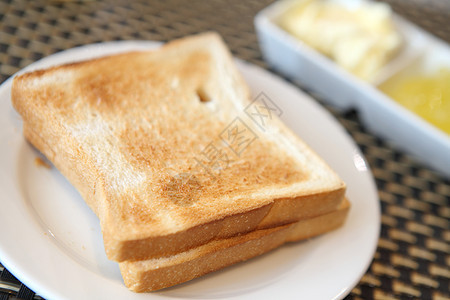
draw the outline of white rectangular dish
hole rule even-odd
[[[408,68],[420,68],[425,71],[436,70],[441,67],[450,67],[450,49],[449,45],[400,17],[394,14],[393,19],[395,25],[404,39],[404,44],[401,50],[379,73],[374,82],[369,83],[358,78],[345,70],[326,57],[287,32],[278,25],[276,20],[299,1],[286,0],[276,2],[259,12],[255,18],[255,25],[262,53],[265,60],[277,71],[305,87],[321,94],[326,102],[341,110],[356,109],[365,125],[369,130],[386,139],[400,149],[412,155],[422,162],[450,178],[450,136],[400,105],[380,91],[377,86],[399,73],[408,72]]]

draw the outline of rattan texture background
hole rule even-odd
[[[207,30],[214,30],[220,33],[236,56],[266,68],[259,49],[253,25],[253,16],[272,1],[265,0],[193,1],[172,0],[168,1],[138,1],[122,0],[100,1],[38,1],[11,0],[0,2],[0,82],[4,81],[20,69],[37,60],[58,51],[81,45],[112,40],[153,40],[164,41]],[[396,150],[379,138],[366,131],[359,122],[357,112],[338,113],[326,106],[349,132],[365,154],[377,183],[382,209],[382,224],[381,235],[373,262],[368,271],[346,299],[450,299],[449,285],[450,273],[450,232],[449,228],[450,210],[450,181],[424,167],[408,156]],[[387,0],[397,12],[448,42],[450,41],[450,0]],[[42,299],[23,285],[0,265],[0,298]],[[311,95],[320,102],[320,96]]]

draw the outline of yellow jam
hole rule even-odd
[[[380,86],[381,90],[402,105],[445,132],[450,135],[450,68],[444,68],[431,75],[420,75],[402,76],[398,78],[394,78],[385,83]]]

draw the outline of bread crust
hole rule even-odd
[[[256,230],[276,227],[321,214],[326,213],[333,210],[341,204],[342,201],[338,193],[345,194],[344,187],[342,190],[333,192],[299,197],[293,199],[285,198],[276,200],[272,203],[256,209],[243,213],[232,215],[219,220],[200,225],[181,232],[170,235],[123,242],[119,241],[115,244],[109,244],[104,248],[109,249],[115,249],[107,256],[111,259],[117,262],[142,260],[154,257],[166,256],[178,253],[213,240],[231,237]],[[113,238],[106,237],[104,240],[105,244],[114,241]],[[317,202],[323,203],[323,207],[317,208]]]
[[[171,257],[137,262],[124,262],[119,264],[124,281],[127,287],[134,292],[150,292],[182,283],[239,262],[244,261],[267,252],[285,243],[298,241],[310,238],[338,228],[344,223],[350,208],[350,203],[346,200],[337,210],[318,216],[301,220],[297,222],[273,228],[254,231],[250,233],[226,239],[214,241],[189,251]]]
[[[12,103],[24,120],[24,134],[27,140],[46,156],[77,189],[85,201],[99,217],[103,233],[105,249],[109,259],[116,261],[134,261],[174,254],[203,244],[215,239],[220,239],[255,230],[273,227],[297,221],[303,218],[335,210],[342,203],[346,186],[307,146],[302,143],[280,122],[275,120],[273,126],[285,140],[280,141],[275,134],[270,137],[261,134],[237,162],[222,173],[217,182],[207,183],[199,201],[188,207],[178,207],[162,193],[171,175],[164,163],[175,160],[173,156],[186,154],[177,139],[182,119],[172,107],[172,98],[156,93],[160,110],[168,110],[156,125],[145,119],[147,127],[156,126],[154,131],[135,131],[135,120],[141,118],[140,110],[145,110],[145,104],[129,102],[138,99],[126,87],[141,88],[140,74],[151,75],[157,84],[164,83],[167,76],[158,72],[147,73],[146,69],[130,74],[130,82],[122,76],[121,69],[133,61],[138,68],[142,61],[157,55],[159,59],[167,53],[183,57],[183,53],[191,51],[193,56],[186,56],[186,62],[174,66],[182,79],[190,78],[188,87],[200,84],[222,107],[221,114],[211,116],[205,105],[186,98],[180,107],[192,111],[190,127],[205,133],[205,139],[199,134],[185,147],[199,150],[198,144],[205,145],[219,133],[235,113],[249,103],[248,88],[233,63],[231,55],[217,34],[210,33],[171,42],[154,53],[134,52],[56,67],[18,76],[13,80]],[[83,126],[93,130],[98,128],[89,124],[98,124],[95,114],[100,114],[106,128],[99,129],[102,134],[111,126],[120,133],[112,137],[120,139],[118,155],[100,157],[88,149],[98,147],[95,132],[82,132]],[[146,176],[149,168],[160,175],[159,182],[153,177],[123,188],[117,193],[113,183],[120,186],[128,177],[104,166],[110,157],[119,160],[123,173],[133,170]],[[288,143],[307,154],[303,160],[312,160],[311,165],[298,162],[295,156],[276,143]],[[312,181],[314,176],[324,189],[293,188],[294,185]],[[154,143],[146,141],[145,133],[163,137]],[[322,181],[320,175],[310,175],[317,168],[328,177]],[[184,171],[191,167],[185,163],[174,166]],[[186,90],[183,94],[195,96],[196,88]],[[116,149],[105,141],[106,153]],[[222,76],[220,80],[208,77],[211,73]],[[112,70],[97,76],[97,69]],[[72,93],[71,87],[65,86],[69,82],[78,88]],[[117,158],[127,152],[127,161]],[[210,69],[217,59],[221,66]],[[226,75],[213,73],[225,69]],[[168,126],[168,136],[161,133]],[[85,143],[86,135],[93,141]],[[237,99],[242,102],[237,110]],[[232,102],[228,97],[236,97]],[[76,99],[67,99],[68,95]],[[163,92],[171,93],[170,89]]]

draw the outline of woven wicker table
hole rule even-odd
[[[260,10],[271,3],[266,0],[240,1],[236,0],[222,1],[143,1],[116,0],[106,1],[93,1],[7,0],[0,2],[0,82],[4,81],[20,69],[37,60],[58,51],[86,44],[115,40],[151,40],[164,41],[207,30],[214,30],[220,33],[236,56],[255,64],[267,68],[261,56],[253,26],[253,17]],[[401,299],[405,298],[436,299],[450,299],[449,285],[450,273],[450,232],[449,228],[450,208],[450,181],[435,173],[364,129],[355,112],[339,113],[326,106],[347,130],[358,144],[367,158],[377,183],[382,210],[382,229],[375,257],[368,271],[346,299]],[[395,11],[446,41],[450,43],[450,0],[388,0]],[[0,299],[41,299],[0,265]],[[321,99],[312,94],[321,104]]]

